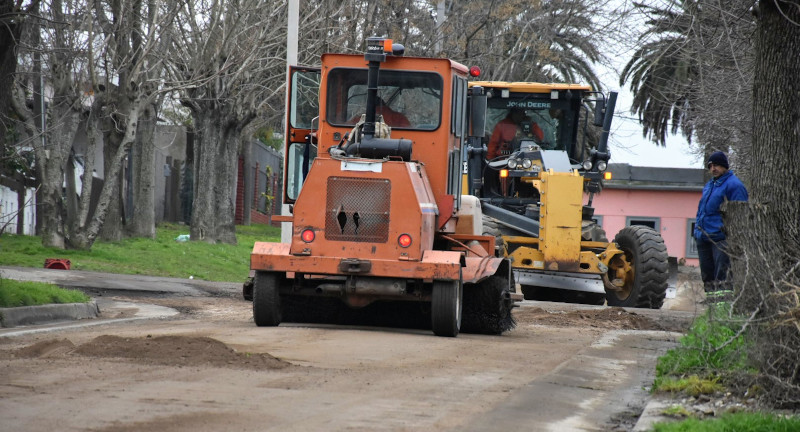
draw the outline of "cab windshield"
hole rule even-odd
[[[427,72],[381,70],[379,75],[378,96],[376,103],[376,116],[382,116],[387,125],[395,129],[426,130],[434,130],[439,127],[441,120],[441,108],[443,81],[439,74]],[[367,69],[335,68],[329,74],[327,80],[327,101],[326,114],[328,123],[337,126],[354,126],[365,113],[367,92]]]
[[[506,128],[516,129],[514,141],[532,140],[544,150],[567,150],[569,139],[567,131],[564,126],[565,111],[569,107],[556,101],[530,96],[515,98],[493,98],[488,100],[487,119],[487,133],[498,135],[501,129]],[[505,135],[511,135],[506,131]]]

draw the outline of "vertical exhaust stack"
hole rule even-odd
[[[349,156],[358,154],[362,157],[381,159],[387,157],[396,156],[407,162],[411,159],[412,141],[405,139],[375,138],[376,111],[379,81],[380,64],[386,61],[387,55],[403,55],[404,47],[399,44],[393,44],[391,39],[372,37],[367,39],[367,50],[364,56],[368,63],[366,114],[361,139],[357,144],[348,146],[345,153]]]
[[[603,119],[602,132],[597,148],[598,160],[604,155],[604,160],[608,161],[609,157],[608,150],[608,142],[611,124],[613,117],[617,96],[617,92],[610,92],[608,100],[605,106],[605,110]]]

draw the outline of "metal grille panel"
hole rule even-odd
[[[329,177],[327,185],[327,190],[325,226],[325,236],[326,240],[362,242],[383,243],[388,242],[391,184],[388,179],[375,179],[340,177]]]

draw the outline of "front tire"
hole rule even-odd
[[[255,275],[253,290],[253,315],[254,321],[257,326],[278,326],[281,321],[281,302],[279,290],[279,280],[278,273],[258,271]]]
[[[450,281],[434,281],[433,286],[431,310],[432,329],[435,335],[447,337],[457,337],[461,326],[463,298],[463,285],[461,279]]]
[[[647,226],[634,226],[623,228],[614,239],[618,246],[624,252],[624,256],[615,259],[624,259],[631,270],[626,273],[622,279],[622,287],[618,290],[607,289],[606,298],[609,306],[615,306],[659,309],[663,304],[666,295],[668,272],[668,256],[663,239],[658,232]]]

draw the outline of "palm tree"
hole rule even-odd
[[[648,17],[645,24],[647,28],[639,38],[641,45],[624,68],[620,77],[620,86],[630,81],[630,88],[634,96],[632,111],[638,115],[643,128],[643,135],[650,138],[659,145],[665,145],[667,130],[675,134],[680,128],[689,141],[693,131],[692,112],[694,103],[692,90],[693,84],[698,79],[698,67],[696,57],[692,55],[691,34],[694,30],[697,0],[668,0],[665,6],[651,6],[641,3],[634,3],[634,7]]]
[[[599,7],[585,0],[555,0],[547,2],[532,2],[525,0],[512,0],[508,1],[486,0],[473,2],[460,2],[453,4],[444,27],[447,37],[446,55],[466,63],[479,65],[484,71],[484,79],[494,80],[586,83],[596,88],[600,88],[599,80],[591,65],[601,57],[596,43],[597,25],[592,18],[602,12]]]

